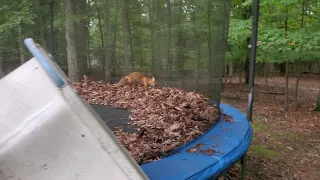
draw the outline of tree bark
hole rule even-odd
[[[104,0],[104,69],[105,79],[106,81],[110,81],[111,79],[111,72],[110,53],[110,46],[109,39],[110,35],[109,24],[109,0]]]
[[[151,41],[150,40],[151,46],[151,71],[154,76],[156,71],[156,67],[155,50],[155,30],[154,19],[154,15],[153,0],[148,0],[149,4],[149,13],[150,25]]]
[[[95,5],[97,13],[98,23],[100,36],[101,42],[101,50],[102,54],[101,52],[100,65],[101,63],[103,73],[105,73],[105,69],[104,56],[105,56],[103,52],[104,52],[105,48],[104,38],[102,25],[101,20],[100,10],[96,2],[95,1]]]
[[[157,71],[162,73],[163,65],[162,60],[163,62],[162,53],[163,55],[162,50],[160,44],[161,30],[161,22],[162,24],[161,17],[161,6],[159,0],[156,0],[156,16],[157,20],[156,27],[156,35],[155,39],[156,49],[156,61]]]
[[[211,12],[212,10],[211,5],[211,1],[209,0],[207,0],[207,17],[208,35],[208,83],[209,87],[208,92],[209,90],[210,95],[213,89],[213,71],[212,64],[213,66],[212,51],[212,43],[211,26]]]
[[[301,50],[300,53],[300,57],[298,61],[297,63],[296,61],[296,76],[295,93],[295,108],[297,109],[299,107],[298,92],[299,83],[300,79],[301,69]],[[302,0],[301,14],[300,27],[303,28],[304,24],[304,14],[305,4],[305,0]]]
[[[112,26],[113,38],[111,52],[110,56],[111,66],[111,76],[115,76],[116,75],[117,67],[116,55],[117,45],[117,38],[118,24],[117,26],[118,15],[119,5],[119,1],[116,1],[116,7],[114,20]]]
[[[129,29],[128,20],[126,16],[126,0],[122,0],[122,14],[123,28],[123,32],[124,54],[125,69],[126,73],[130,73],[132,70],[132,64],[130,63],[129,48]]]
[[[25,63],[25,54],[24,45],[23,38],[21,33],[21,29],[17,30],[19,31],[18,34],[19,51],[20,53],[20,63],[23,64]]]
[[[285,94],[284,111],[287,112],[288,112],[288,95],[289,97],[288,93],[289,77],[288,73],[289,67],[288,61],[286,61],[285,64],[286,65],[285,70],[286,70],[285,73]],[[285,38],[287,38],[288,26],[288,4],[286,1],[285,9],[286,7],[285,11],[286,15],[285,20]]]
[[[87,13],[87,7],[86,0],[79,0],[78,3],[79,3],[80,17],[78,32],[78,36],[77,40],[78,40],[77,46],[78,44],[79,66],[79,75],[82,76],[88,73],[87,54],[87,49],[88,29],[88,20],[86,15]]]
[[[67,51],[67,55],[68,73],[68,77],[70,82],[80,81],[77,53],[76,38],[75,33],[76,35],[76,24],[74,18],[75,20],[76,10],[76,0],[65,0],[66,21],[65,27],[66,29],[66,33]]]
[[[170,0],[166,0],[166,3],[168,12],[167,21],[168,27],[167,32],[168,30],[167,49],[167,56],[166,73],[166,85],[167,87],[167,82],[169,78],[171,78],[172,61],[171,52],[171,23],[172,19],[171,15],[172,17],[171,8],[171,4]]]
[[[131,28],[129,14],[128,3],[130,2],[127,0],[125,2],[125,15],[128,31],[129,44],[130,50],[130,59],[131,67],[132,71],[135,71],[135,64],[134,53],[133,44],[133,40],[131,32]]]
[[[44,49],[47,49],[47,46],[44,38],[44,34],[43,27],[44,29],[43,25],[44,27],[43,22],[43,16],[41,10],[40,0],[38,0],[37,3],[37,18],[38,22],[37,20],[39,30],[41,45]],[[53,55],[53,52],[50,53]]]

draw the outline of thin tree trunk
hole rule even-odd
[[[177,52],[176,67],[179,72],[180,80],[180,82],[183,86],[184,70],[186,56],[185,55],[186,40],[184,31],[182,25],[182,19],[184,19],[183,14],[183,5],[184,5],[182,0],[180,0],[179,3],[179,7],[177,20],[176,22],[178,26],[177,35]]]
[[[196,39],[197,53],[197,57],[195,67],[195,79],[198,84],[198,81],[200,77],[200,69],[201,53],[201,43],[200,34],[198,30],[197,32]]]
[[[91,55],[90,46],[90,31],[88,30],[87,35],[88,39],[87,37],[87,57],[88,69],[88,73],[92,72],[91,71],[91,60],[90,53]],[[89,27],[90,23],[88,20],[87,25],[88,29]]]
[[[171,18],[172,20],[171,13],[171,4],[170,0],[166,0],[167,7],[168,13],[167,24],[168,22],[168,39],[167,56],[166,77],[166,85],[167,87],[167,82],[168,80],[171,76],[172,63],[171,54]]]
[[[80,15],[80,20],[78,26],[79,27],[78,32],[77,31],[79,37],[77,38],[78,42],[78,46],[79,66],[80,76],[82,76],[88,73],[87,56],[87,47],[88,29],[88,25],[87,27],[88,21],[86,16],[85,16],[87,9],[87,7],[86,0],[82,0],[78,1],[79,5]]]
[[[289,97],[288,93],[289,93],[288,91],[289,77],[288,73],[289,67],[288,61],[286,61],[285,64],[286,65],[285,70],[285,94],[284,111],[287,112],[288,112],[288,95]],[[286,0],[286,6],[285,4],[286,8],[285,27],[285,38],[287,38],[288,24],[288,4]]]
[[[155,54],[155,30],[154,21],[153,0],[148,0],[149,4],[149,13],[150,25],[151,39],[150,43],[151,41],[151,71],[154,76],[155,74],[156,65]]]
[[[132,64],[130,63],[129,48],[129,28],[128,23],[130,23],[126,20],[128,20],[126,17],[126,0],[122,0],[122,11],[123,29],[123,34],[124,52],[124,56],[125,72],[128,73],[132,71]]]
[[[213,71],[212,64],[213,66],[212,51],[212,45],[211,28],[211,12],[212,10],[211,5],[211,1],[209,0],[207,0],[208,5],[207,6],[207,16],[208,34],[208,56],[209,54],[208,63],[208,78],[209,92],[207,93],[211,93],[213,88]]]
[[[21,29],[22,28],[18,29],[18,41],[19,45],[20,59],[20,63],[23,64],[25,63],[25,54],[24,45],[23,38],[21,33]]]
[[[46,43],[45,42],[43,28],[44,28],[43,25],[43,16],[41,12],[41,9],[40,0],[38,0],[37,3],[37,12],[38,26],[40,35],[41,45],[43,48],[47,49]]]
[[[266,61],[264,64],[264,75],[265,83],[267,91],[268,92],[269,91],[268,78],[268,64]]]
[[[296,77],[295,92],[295,108],[297,109],[299,107],[298,94],[298,90],[300,78],[301,68],[301,61],[299,60],[296,64]]]
[[[104,39],[103,30],[101,20],[100,10],[95,1],[96,11],[97,9],[97,15],[99,28],[101,43],[101,51],[103,52],[105,50],[105,46]],[[105,56],[104,53],[101,53],[101,57],[100,62],[102,67],[102,71],[105,72],[105,68],[104,57]]]
[[[130,59],[131,67],[132,71],[135,71],[135,65],[134,52],[132,39],[131,28],[129,15],[128,4],[129,1],[124,1],[126,2],[125,5],[125,15],[128,31],[129,44],[130,50]]]
[[[298,88],[300,79],[301,67],[301,50],[300,53],[300,58],[296,64],[296,76],[295,93],[295,108],[297,109],[299,107],[298,94]],[[305,0],[302,0],[301,14],[301,18],[300,25],[302,29],[304,25],[304,14],[305,4]]]
[[[66,17],[66,33],[67,51],[67,55],[68,73],[68,77],[70,82],[80,81],[79,75],[79,71],[77,55],[76,41],[75,38],[76,28],[74,20],[76,15],[76,0],[65,0],[65,5]]]
[[[161,8],[159,0],[156,0],[156,15],[157,19],[156,28],[156,36],[155,40],[156,48],[156,60],[157,72],[162,72],[163,65],[162,62],[163,61],[162,56],[163,53],[162,52],[160,44],[161,32],[161,15],[160,10]]]
[[[113,37],[112,47],[111,52],[111,58],[110,56],[111,64],[111,74],[112,76],[116,76],[117,64],[116,60],[116,56],[117,44],[116,45],[117,39],[117,34],[118,28],[117,23],[118,17],[119,5],[119,1],[116,1],[116,7],[114,21],[112,25]]]
[[[106,81],[110,81],[111,76],[110,69],[111,71],[110,64],[111,66],[110,59],[110,46],[109,39],[110,35],[109,26],[109,0],[104,0],[104,67],[105,79]]]

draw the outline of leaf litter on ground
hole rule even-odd
[[[116,87],[103,81],[90,81],[86,75],[81,81],[72,83],[72,87],[76,90],[78,94],[90,104],[99,104],[129,110],[130,124],[139,126],[137,132],[131,133],[125,132],[121,129],[114,132],[118,139],[126,148],[137,162],[139,165],[157,160],[174,149],[187,143],[201,135],[216,123],[221,112],[217,106],[210,103],[209,99],[200,93],[184,91],[185,90],[169,87],[146,88],[137,86],[128,86]],[[222,113],[224,120],[231,121],[231,118]]]

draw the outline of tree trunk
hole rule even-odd
[[[233,76],[234,71],[233,67],[233,63],[231,62],[229,62],[228,67],[228,74],[229,76]]]
[[[172,17],[171,16],[171,4],[170,0],[166,0],[166,2],[168,13],[167,19],[168,27],[168,37],[167,44],[168,42],[167,51],[167,56],[166,73],[166,85],[167,87],[167,82],[169,78],[171,78],[172,61],[171,52],[171,22]]]
[[[201,42],[199,30],[197,30],[196,39],[197,52],[197,56],[195,66],[195,79],[198,84],[198,81],[200,77],[200,69],[201,53]]]
[[[88,29],[88,20],[86,15],[87,13],[87,7],[86,0],[82,0],[78,1],[79,5],[80,15],[80,19],[78,27],[78,36],[77,40],[78,40],[77,46],[78,44],[79,68],[79,74],[81,77],[86,74],[88,73],[87,56],[87,49]]]
[[[288,67],[288,61],[286,61],[285,65],[286,65],[285,80],[285,98],[284,111],[287,112],[288,112],[288,95],[289,97],[288,92],[289,94],[288,90],[289,82]]]
[[[286,71],[285,72],[285,80],[286,78],[285,85],[285,98],[284,111],[287,112],[288,112],[288,95],[289,97],[288,93],[289,77],[288,73],[289,69],[289,64],[287,60],[285,63],[286,67],[285,68]],[[287,38],[288,24],[288,5],[286,1],[286,11],[285,26],[285,38]]]
[[[208,90],[210,95],[213,90],[213,70],[212,65],[213,67],[212,50],[212,43],[211,26],[211,12],[212,10],[211,5],[211,1],[209,0],[207,0],[207,17],[208,35],[208,84],[209,86]]]
[[[131,67],[132,71],[135,71],[135,64],[134,53],[132,36],[131,32],[131,28],[129,14],[128,3],[131,2],[126,0],[125,3],[125,16],[128,30],[129,45],[130,49],[130,59]]]
[[[117,44],[116,45],[117,39],[117,34],[118,28],[117,23],[118,15],[119,5],[119,1],[116,1],[116,7],[114,21],[112,25],[113,38],[111,52],[110,58],[111,64],[111,76],[116,76],[117,66],[116,56]]]
[[[267,91],[268,92],[269,91],[268,78],[268,64],[266,61],[264,64],[264,75],[265,83]]]
[[[44,49],[47,49],[46,43],[45,43],[43,27],[44,26],[43,23],[43,14],[42,16],[41,9],[40,0],[38,0],[37,3],[37,18],[38,22],[37,20],[39,30],[41,45]],[[51,54],[53,55],[52,51]]]
[[[156,52],[155,47],[155,28],[154,21],[153,0],[148,0],[149,4],[149,13],[150,25],[151,39],[150,43],[151,41],[151,71],[154,76],[155,76],[156,67],[155,50]]]
[[[156,31],[157,31],[156,34],[155,42],[156,46],[156,60],[157,72],[162,72],[163,66],[162,60],[163,62],[162,55],[163,54],[162,52],[160,44],[161,42],[160,40],[162,31],[161,30],[161,13],[161,6],[159,0],[157,0],[156,3],[156,18],[157,16]]]
[[[124,53],[125,71],[126,73],[130,73],[132,70],[132,64],[130,63],[129,48],[129,27],[128,23],[129,23],[127,18],[126,17],[126,0],[122,0],[122,11],[123,29],[123,33]]]
[[[177,21],[178,28],[177,33],[177,41],[176,45],[177,49],[177,58],[175,62],[176,66],[174,66],[178,69],[181,83],[183,82],[184,75],[185,61],[186,57],[185,52],[186,43],[185,33],[182,26],[183,18],[184,20],[183,13],[183,5],[184,5],[182,0],[180,0],[179,3],[179,7]]]
[[[65,28],[66,26],[66,32],[67,52],[68,76],[69,80],[71,82],[80,81],[79,74],[78,60],[77,56],[76,39],[75,33],[76,34],[75,15],[76,17],[76,0],[65,0],[66,21]]]
[[[111,71],[110,54],[110,46],[109,39],[110,35],[109,26],[109,0],[104,0],[104,69],[105,79],[106,81],[110,81],[111,79],[111,74],[110,69]]]
[[[295,92],[295,108],[297,109],[299,107],[298,94],[298,90],[300,78],[301,68],[301,64],[300,59],[297,63],[296,61],[296,77]]]
[[[23,64],[25,63],[25,54],[24,45],[23,38],[21,34],[21,29],[19,29],[18,39],[19,45],[20,59],[20,63]]]
[[[87,58],[88,72],[89,74],[91,71],[91,60],[90,53],[91,55],[90,46],[90,32],[88,28],[87,37]],[[89,29],[90,22],[91,21],[87,21],[87,26]]]
[[[100,10],[97,4],[96,3],[95,1],[96,11],[97,9],[97,15],[99,28],[101,43],[101,52],[102,50],[100,61],[100,65],[101,63],[103,73],[105,73],[105,65],[104,61],[105,57],[104,59],[105,56],[103,52],[104,52],[105,48],[104,38],[102,25],[101,20]]]

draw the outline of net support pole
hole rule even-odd
[[[250,57],[249,82],[249,88],[248,101],[247,114],[247,118],[251,123],[252,121],[252,111],[254,90],[254,86],[255,66],[256,57],[257,41],[258,28],[259,12],[259,0],[253,0],[253,4],[252,11],[253,9],[252,28],[251,47]],[[241,161],[242,171],[242,180],[245,180],[246,166],[246,154],[242,157]]]

